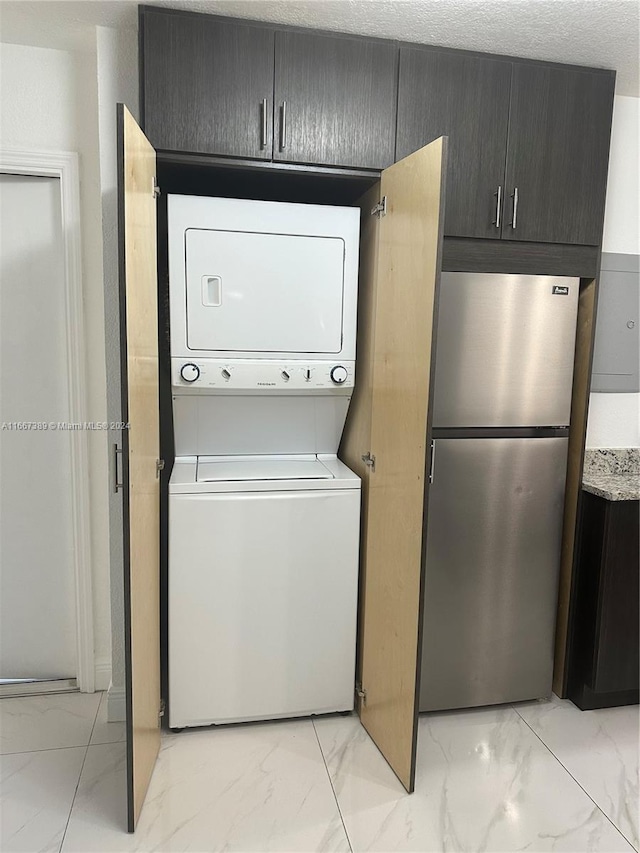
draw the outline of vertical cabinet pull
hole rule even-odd
[[[268,102],[266,98],[264,98],[261,103],[261,117],[260,140],[260,148],[262,149],[266,148],[267,140],[267,110]]]
[[[116,443],[113,444],[114,458],[113,456],[114,486],[113,490],[115,494],[116,493],[123,488],[123,482],[119,481],[118,476],[118,456],[122,454],[122,449],[118,447]]]
[[[434,480],[435,460],[435,441],[431,441],[430,448],[430,460],[428,482],[432,484]]]
[[[280,138],[280,147],[279,145],[281,151],[286,148],[286,117],[287,103],[285,99],[281,106]]]
[[[496,196],[496,209],[495,218],[492,224],[494,224],[496,228],[500,228],[501,215],[502,195],[502,187],[503,186],[499,185],[496,192],[493,196]]]
[[[512,195],[513,201],[513,211],[512,218],[511,226],[515,231],[517,224],[517,216],[518,204],[519,196],[517,187],[515,187]]]

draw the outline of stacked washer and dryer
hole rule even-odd
[[[354,385],[355,369],[359,209],[191,196],[168,196],[168,212],[172,395],[176,458],[169,485],[169,570],[168,589],[169,725],[174,728],[345,711],[353,709],[361,480],[336,457]]]

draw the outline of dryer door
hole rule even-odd
[[[190,350],[218,352],[339,354],[342,347],[345,245],[341,238],[201,229],[188,229],[186,233],[187,325],[187,345]]]

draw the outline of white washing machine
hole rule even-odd
[[[173,728],[344,711],[353,708],[361,480],[336,457],[354,383],[359,209],[170,195],[168,203],[172,385],[176,458],[169,486],[169,724]]]

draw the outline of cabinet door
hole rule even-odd
[[[363,209],[361,273],[359,284],[359,374],[339,454],[362,477],[363,501],[358,675],[363,695],[358,710],[363,725],[409,793],[414,787],[418,719],[419,667],[424,570],[422,537],[425,490],[426,447],[429,410],[434,306],[442,244],[441,216],[447,140],[439,139],[382,172],[378,198],[386,197],[386,214],[377,219],[370,212],[376,197],[369,193],[361,202]],[[368,452],[375,457],[375,469],[364,465]]]
[[[141,17],[142,39],[142,85],[144,126],[146,134],[156,149],[268,159],[272,157],[274,31],[265,28],[224,22],[202,16],[185,16],[145,11]]]
[[[128,830],[135,831],[160,746],[160,715],[159,498],[158,462],[159,458],[158,348],[156,246],[156,202],[153,190],[156,162],[155,152],[126,108],[118,104],[119,235],[122,420],[129,425],[122,433],[123,454],[123,517],[125,648],[127,726],[127,780]]]
[[[503,228],[503,238],[514,240],[599,245],[602,235],[614,82],[614,74],[514,63],[513,68],[506,178],[507,191],[510,196]]]
[[[397,48],[392,44],[356,39],[290,32],[277,32],[276,37],[275,105],[277,136],[274,142],[274,159],[283,161],[380,169],[394,162],[394,132],[396,112]]]
[[[598,617],[597,616],[593,676],[591,685],[595,691],[604,693],[639,689],[639,615],[638,611],[639,581],[639,562],[638,549],[639,527],[637,501],[607,501],[588,494],[592,506],[605,513],[604,536],[599,574]]]
[[[401,159],[437,137],[445,135],[449,137],[446,205],[444,229],[447,236],[500,238],[501,222],[498,213],[504,193],[504,177],[511,70],[511,62],[481,58],[443,51],[418,48],[402,48],[400,54],[396,159]]]

